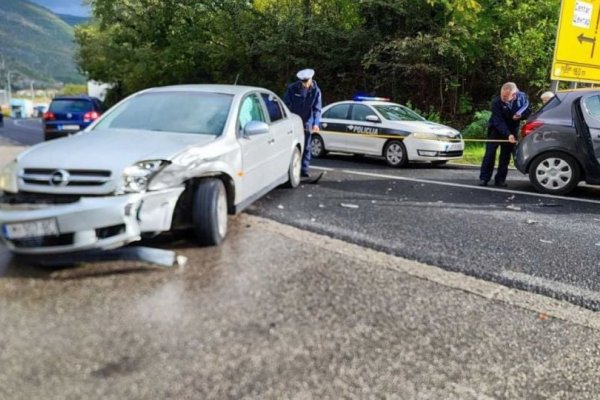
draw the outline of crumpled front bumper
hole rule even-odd
[[[138,240],[143,232],[160,232],[170,230],[174,209],[184,188],[177,187],[158,191],[115,196],[96,197],[84,196],[73,202],[65,204],[45,204],[11,201],[0,198],[0,237],[9,250],[21,254],[53,254],[95,249],[113,249]],[[55,220],[58,231],[51,234],[40,236],[10,237],[8,225],[25,223],[50,219]]]

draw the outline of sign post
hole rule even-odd
[[[594,83],[600,83],[600,0],[562,0],[560,16],[551,74],[551,80]]]

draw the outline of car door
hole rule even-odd
[[[355,153],[368,154],[380,154],[381,145],[376,137],[381,132],[381,122],[376,122],[368,121],[366,117],[373,116],[378,117],[376,112],[369,106],[364,104],[353,104],[350,117],[351,123],[348,127],[348,131],[352,134],[347,136],[347,151]]]
[[[350,103],[344,103],[342,104],[334,105],[323,113],[320,126],[320,134],[323,139],[326,151],[343,151],[346,137],[350,106]]]
[[[590,94],[592,95],[583,96],[580,103],[582,111],[585,121],[588,126],[591,137],[591,141],[593,146],[593,150],[596,158],[600,161],[600,94]]]
[[[269,125],[275,141],[273,146],[275,153],[275,158],[274,162],[277,178],[287,174],[291,160],[291,153],[293,146],[294,130],[292,121],[287,116],[281,99],[272,93],[266,92],[261,92],[261,97],[265,107],[269,120]]]
[[[274,162],[276,156],[276,152],[274,146],[275,140],[270,128],[268,132],[251,135],[246,135],[243,128],[251,121],[267,122],[262,103],[257,93],[251,93],[242,99],[238,113],[237,128],[238,139],[241,147],[243,172],[242,179],[242,188],[243,198],[245,199],[255,194],[263,189],[275,179]]]

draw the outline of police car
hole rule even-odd
[[[329,151],[342,152],[365,155],[383,156],[390,166],[401,167],[412,161],[429,161],[435,164],[443,164],[450,160],[462,158],[464,148],[464,143],[459,132],[447,126],[429,121],[407,107],[390,102],[386,98],[370,97],[358,97],[353,100],[333,103],[323,109],[319,133],[312,134],[311,143],[311,155],[316,158],[324,156]]]

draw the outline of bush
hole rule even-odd
[[[487,110],[479,111],[474,114],[473,120],[462,132],[463,138],[468,139],[486,139],[487,133],[488,122],[491,115],[491,111]]]

